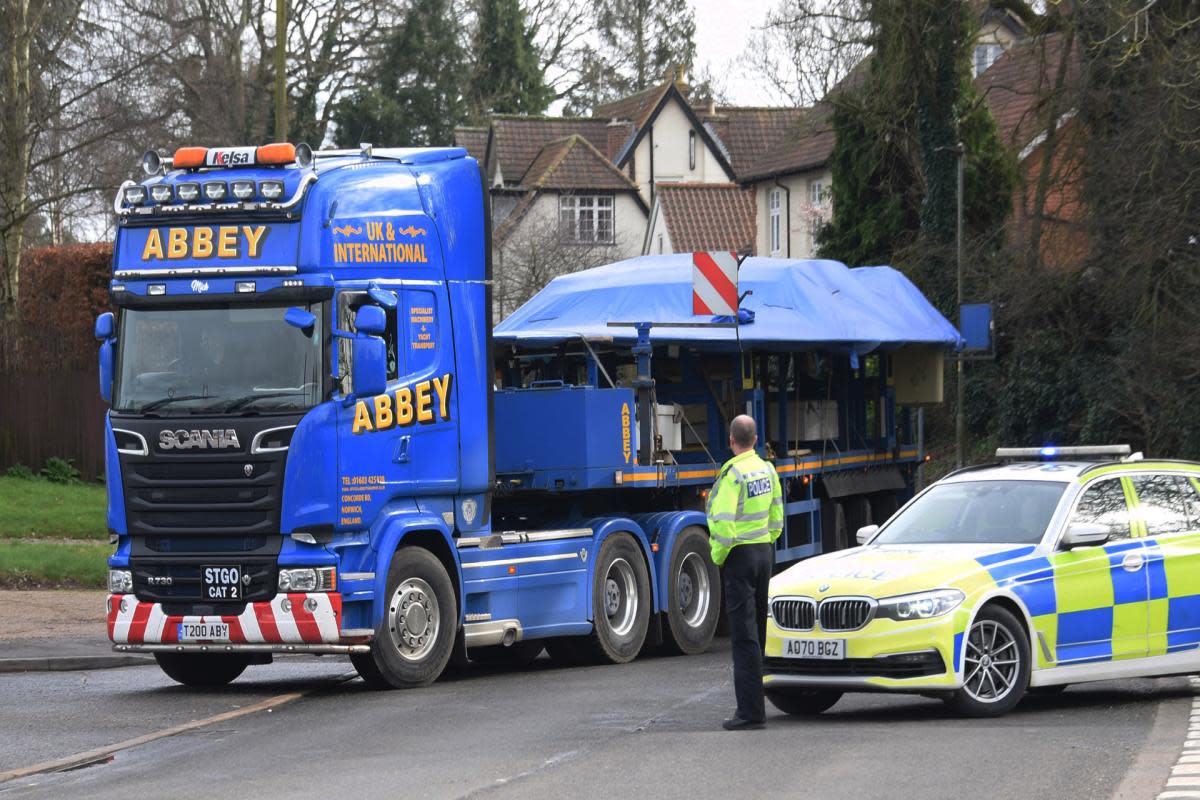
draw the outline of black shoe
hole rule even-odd
[[[721,726],[728,731],[751,730],[757,730],[765,728],[765,721],[749,721],[736,716],[735,717],[724,719]]]

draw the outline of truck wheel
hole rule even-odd
[[[454,644],[458,616],[453,586],[441,562],[429,551],[415,547],[405,547],[396,551],[389,570],[383,619],[375,632],[369,653],[352,655],[352,662],[364,681],[376,688],[411,688],[428,685],[439,677],[449,661]]]
[[[697,526],[689,526],[682,531],[674,542],[669,567],[667,599],[667,627],[665,631],[664,642],[668,648],[676,652],[689,655],[704,652],[711,644],[720,614],[721,579],[718,568],[711,561],[708,538],[703,529]]]
[[[650,609],[650,595],[648,571],[641,550],[632,536],[626,533],[616,533],[605,539],[600,548],[593,575],[593,633],[581,640],[584,651],[598,660],[614,663],[625,663],[634,659],[642,648],[648,629]]]
[[[778,709],[789,715],[796,716],[808,716],[820,714],[833,706],[842,697],[842,692],[830,690],[802,689],[790,690],[766,690],[765,697]]]
[[[178,683],[192,687],[211,687],[224,686],[238,677],[250,663],[250,657],[236,654],[176,653],[155,653],[155,659],[163,672]]]
[[[963,672],[964,685],[947,699],[949,706],[962,715],[972,717],[988,717],[1002,715],[1012,709],[1026,692],[1031,671],[1030,644],[1022,626],[1010,611],[995,605],[988,605],[978,613],[966,636]]]

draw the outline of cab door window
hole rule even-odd
[[[398,379],[404,367],[402,350],[399,345],[397,308],[384,308],[387,323],[384,336],[387,358],[387,381],[390,383]],[[351,333],[355,333],[354,318],[357,310],[366,304],[374,304],[366,291],[343,291],[338,296],[338,328]],[[351,391],[352,363],[352,343],[350,339],[338,338],[339,388],[342,394],[347,394]]]
[[[1188,492],[1195,494],[1185,477],[1173,475],[1140,475],[1129,478],[1137,496],[1136,518],[1144,526],[1147,537],[1178,533],[1191,529],[1188,512]]]
[[[1075,510],[1070,519],[1070,524],[1080,523],[1101,525],[1107,527],[1111,539],[1129,538],[1131,534],[1130,517],[1125,495],[1119,478],[1111,478],[1096,482],[1085,490],[1078,502]]]

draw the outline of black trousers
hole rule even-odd
[[[741,719],[758,722],[765,720],[765,704],[762,680],[763,674],[763,654],[768,606],[768,586],[774,561],[774,545],[767,543],[734,546],[730,552],[724,565],[724,587],[732,648],[737,715]]]

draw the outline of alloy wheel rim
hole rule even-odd
[[[435,646],[440,628],[440,617],[437,599],[430,585],[421,578],[409,578],[401,583],[394,592],[389,603],[388,620],[389,632],[394,646],[401,657],[409,661],[418,662],[427,657]]]
[[[637,591],[633,570],[629,563],[623,558],[617,558],[609,566],[605,576],[604,587],[604,610],[611,630],[618,636],[627,635],[634,627],[638,600]]]
[[[1015,639],[1007,628],[992,620],[981,620],[972,625],[966,640],[964,690],[975,700],[982,703],[993,703],[1001,701],[1014,690],[1020,667],[1020,653]]]
[[[680,564],[677,580],[679,608],[687,625],[694,628],[702,625],[707,616],[711,600],[711,591],[707,568],[700,556],[694,552],[687,554]]]

